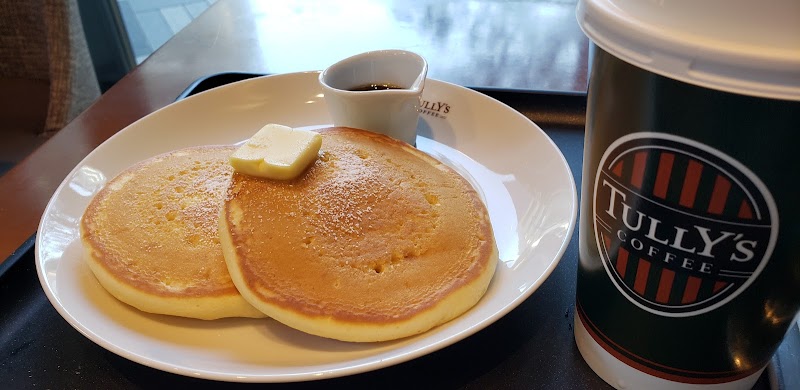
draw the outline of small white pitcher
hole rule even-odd
[[[416,53],[400,50],[380,50],[359,54],[340,61],[330,66],[320,74],[319,79],[330,114],[336,126],[352,127],[381,133],[408,143],[412,145],[416,144],[416,131],[423,88],[428,68],[426,60]],[[378,89],[354,90],[376,86],[391,86],[392,89]]]

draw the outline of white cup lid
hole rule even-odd
[[[708,88],[747,95],[796,101],[800,100],[800,1],[791,0],[579,0],[577,17],[583,31],[596,45],[615,56],[636,66],[661,75]]]

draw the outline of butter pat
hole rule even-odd
[[[248,175],[279,180],[289,180],[298,176],[316,159],[322,144],[322,138],[319,133],[303,130],[297,130],[286,126],[274,124],[267,124],[255,134],[230,156],[230,163],[235,170]]]

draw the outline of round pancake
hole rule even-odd
[[[407,144],[376,133],[348,128],[329,128],[321,131],[323,140],[319,158],[298,178],[287,181],[270,180],[234,173],[220,216],[221,243],[231,277],[246,300],[269,316],[295,329],[333,339],[362,342],[396,339],[421,333],[459,316],[477,303],[487,290],[497,264],[497,250],[487,211],[477,194],[467,181],[445,165]]]
[[[223,197],[233,171],[228,162],[228,157],[236,149],[228,146],[188,148],[157,156],[132,166],[110,181],[93,199],[84,213],[81,223],[81,237],[84,249],[84,258],[103,287],[118,299],[146,312],[204,319],[228,317],[264,317],[262,313],[251,306],[241,297],[228,274],[219,241],[218,219]]]

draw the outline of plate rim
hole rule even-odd
[[[35,245],[35,263],[40,283],[50,303],[71,326],[93,343],[121,357],[154,369],[189,377],[230,382],[273,383],[311,381],[359,374],[399,364],[436,352],[477,333],[506,315],[530,297],[552,273],[560,263],[577,226],[578,196],[573,173],[563,153],[548,134],[537,124],[505,103],[478,91],[444,81],[428,78],[426,82],[430,81],[445,88],[452,88],[460,94],[466,93],[492,102],[502,108],[505,114],[513,114],[524,119],[528,125],[542,133],[559,159],[559,166],[564,168],[570,192],[569,223],[555,255],[541,275],[514,299],[504,303],[491,315],[450,336],[433,340],[421,347],[395,354],[385,359],[344,367],[324,369],[319,367],[341,366],[342,362],[317,364],[305,366],[312,369],[285,374],[242,375],[195,370],[148,357],[110,343],[68,312],[48,282],[40,252],[44,222],[48,219],[56,201],[77,171],[102,147],[138,123],[176,104],[189,104],[195,97],[216,93],[225,88],[236,88],[244,84],[262,82],[264,78],[315,77],[320,71],[304,71],[260,76],[238,81],[204,91],[166,105],[138,119],[117,132],[93,149],[73,167],[56,189],[46,205],[37,229]],[[362,357],[347,361],[363,360],[369,357]]]

